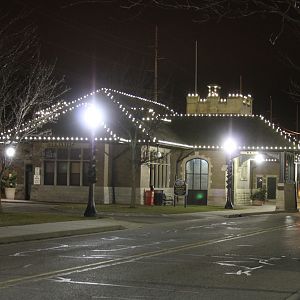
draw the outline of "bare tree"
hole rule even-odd
[[[2,135],[2,150],[0,153],[1,164],[0,177],[1,182],[3,173],[7,167],[8,162],[5,156],[5,148],[9,145],[16,147],[26,136],[30,136],[36,129],[36,128],[47,120],[51,120],[53,116],[46,114],[37,114],[40,110],[51,105],[64,94],[67,90],[64,83],[64,79],[55,80],[55,65],[43,61],[40,53],[36,31],[32,26],[24,26],[22,16],[11,20],[6,16],[0,18],[0,116],[0,131]]]
[[[133,108],[130,104],[128,106],[121,101],[123,108],[127,107],[124,112],[119,115],[118,120],[114,121],[114,125],[119,128],[121,134],[127,141],[128,146],[127,150],[123,151],[121,155],[128,151],[130,154],[130,159],[131,189],[130,208],[136,208],[136,194],[138,170],[142,164],[158,161],[158,159],[150,155],[149,149],[151,145],[156,145],[155,135],[155,131],[162,121],[160,114],[155,114],[154,110],[150,107],[146,108],[139,106]],[[117,157],[121,156],[119,153]]]
[[[151,0],[147,1],[135,0],[124,0],[121,5],[125,9],[133,11],[136,14],[149,6],[169,10],[182,10],[190,13],[194,22],[205,22],[209,20],[213,20],[246,18],[255,15],[261,15],[265,17],[266,22],[272,19],[273,29],[269,36],[269,41],[272,46],[276,45],[285,32],[286,32],[295,39],[295,47],[300,44],[300,0],[271,0],[267,1],[261,0],[205,0],[201,1],[193,0]],[[290,88],[287,92],[291,98],[298,103],[300,100],[300,83],[297,79],[300,68],[299,52],[290,49],[283,53],[279,53],[280,58],[284,64],[288,66],[291,70],[291,77],[295,77],[291,81]]]
[[[180,10],[189,12],[192,19],[196,22],[205,22],[212,19],[219,20],[225,18],[242,18],[260,14],[261,15],[275,17],[278,22],[274,25],[274,29],[269,38],[270,44],[275,45],[285,30],[288,30],[293,33],[296,39],[300,40],[300,0],[270,0],[266,1],[262,0],[179,0],[124,0],[120,1],[112,0],[65,0],[64,8],[81,5],[115,5],[120,7],[132,14],[139,15],[143,13],[147,8],[151,7],[168,10]],[[295,64],[294,59],[288,55],[288,60],[291,64]]]

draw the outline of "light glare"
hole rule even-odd
[[[223,147],[226,153],[231,154],[237,149],[237,145],[234,139],[230,138],[229,138],[224,142]]]
[[[257,153],[259,154],[256,154],[254,158],[255,162],[259,164],[263,162],[264,161],[264,157],[261,153]]]
[[[12,158],[15,154],[15,148],[10,146],[10,148],[9,146],[6,150],[6,155],[10,158]]]
[[[102,114],[100,110],[96,105],[92,104],[86,108],[86,109],[84,113],[84,120],[86,125],[91,129],[96,129],[102,122]]]

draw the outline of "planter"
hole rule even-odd
[[[252,200],[252,205],[257,206],[262,206],[264,202],[265,201],[261,200],[255,199],[256,200]]]
[[[15,192],[16,188],[5,188],[5,193],[6,199],[14,200],[15,198]]]

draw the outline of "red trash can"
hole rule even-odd
[[[145,191],[144,198],[144,205],[147,205],[152,206],[154,201],[154,191],[148,190],[150,191]]]

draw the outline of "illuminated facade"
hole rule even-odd
[[[229,93],[227,98],[221,98],[220,93],[221,87],[215,84],[209,84],[208,87],[208,94],[206,98],[202,98],[197,94],[188,94],[186,101],[186,110],[187,114],[224,114],[237,114],[252,115],[252,108],[253,100],[250,94],[244,95],[236,93]]]
[[[236,97],[228,98],[228,105],[220,100],[218,85],[210,86],[207,103],[216,100],[215,105],[200,106],[201,110],[192,112],[189,100],[191,96],[187,98],[188,114],[179,114],[163,104],[139,97],[109,89],[102,89],[72,101],[59,103],[48,109],[41,111],[31,123],[39,125],[36,132],[19,145],[15,167],[18,173],[17,198],[44,201],[78,202],[86,203],[88,188],[88,175],[90,156],[90,132],[84,128],[79,120],[81,113],[89,104],[92,99],[97,99],[106,117],[101,127],[95,134],[97,178],[95,193],[96,203],[129,203],[131,192],[131,137],[128,132],[135,132],[136,140],[136,159],[138,163],[136,174],[136,185],[137,203],[144,204],[144,191],[153,185],[156,190],[163,191],[169,199],[173,197],[173,186],[176,178],[184,179],[188,185],[188,204],[211,205],[224,205],[226,199],[227,157],[223,146],[225,138],[230,136],[236,140],[237,147],[233,157],[233,198],[236,205],[251,205],[251,196],[257,189],[265,188],[267,199],[275,201],[278,208],[285,208],[285,197],[294,181],[294,163],[299,150],[298,141],[274,124],[262,117],[252,114],[252,98]],[[255,163],[254,158],[259,152],[264,156],[263,164]],[[229,102],[236,98],[240,105],[233,105],[237,112],[230,110]],[[10,136],[2,134],[2,140],[8,140]],[[27,123],[22,130],[28,128]]]

